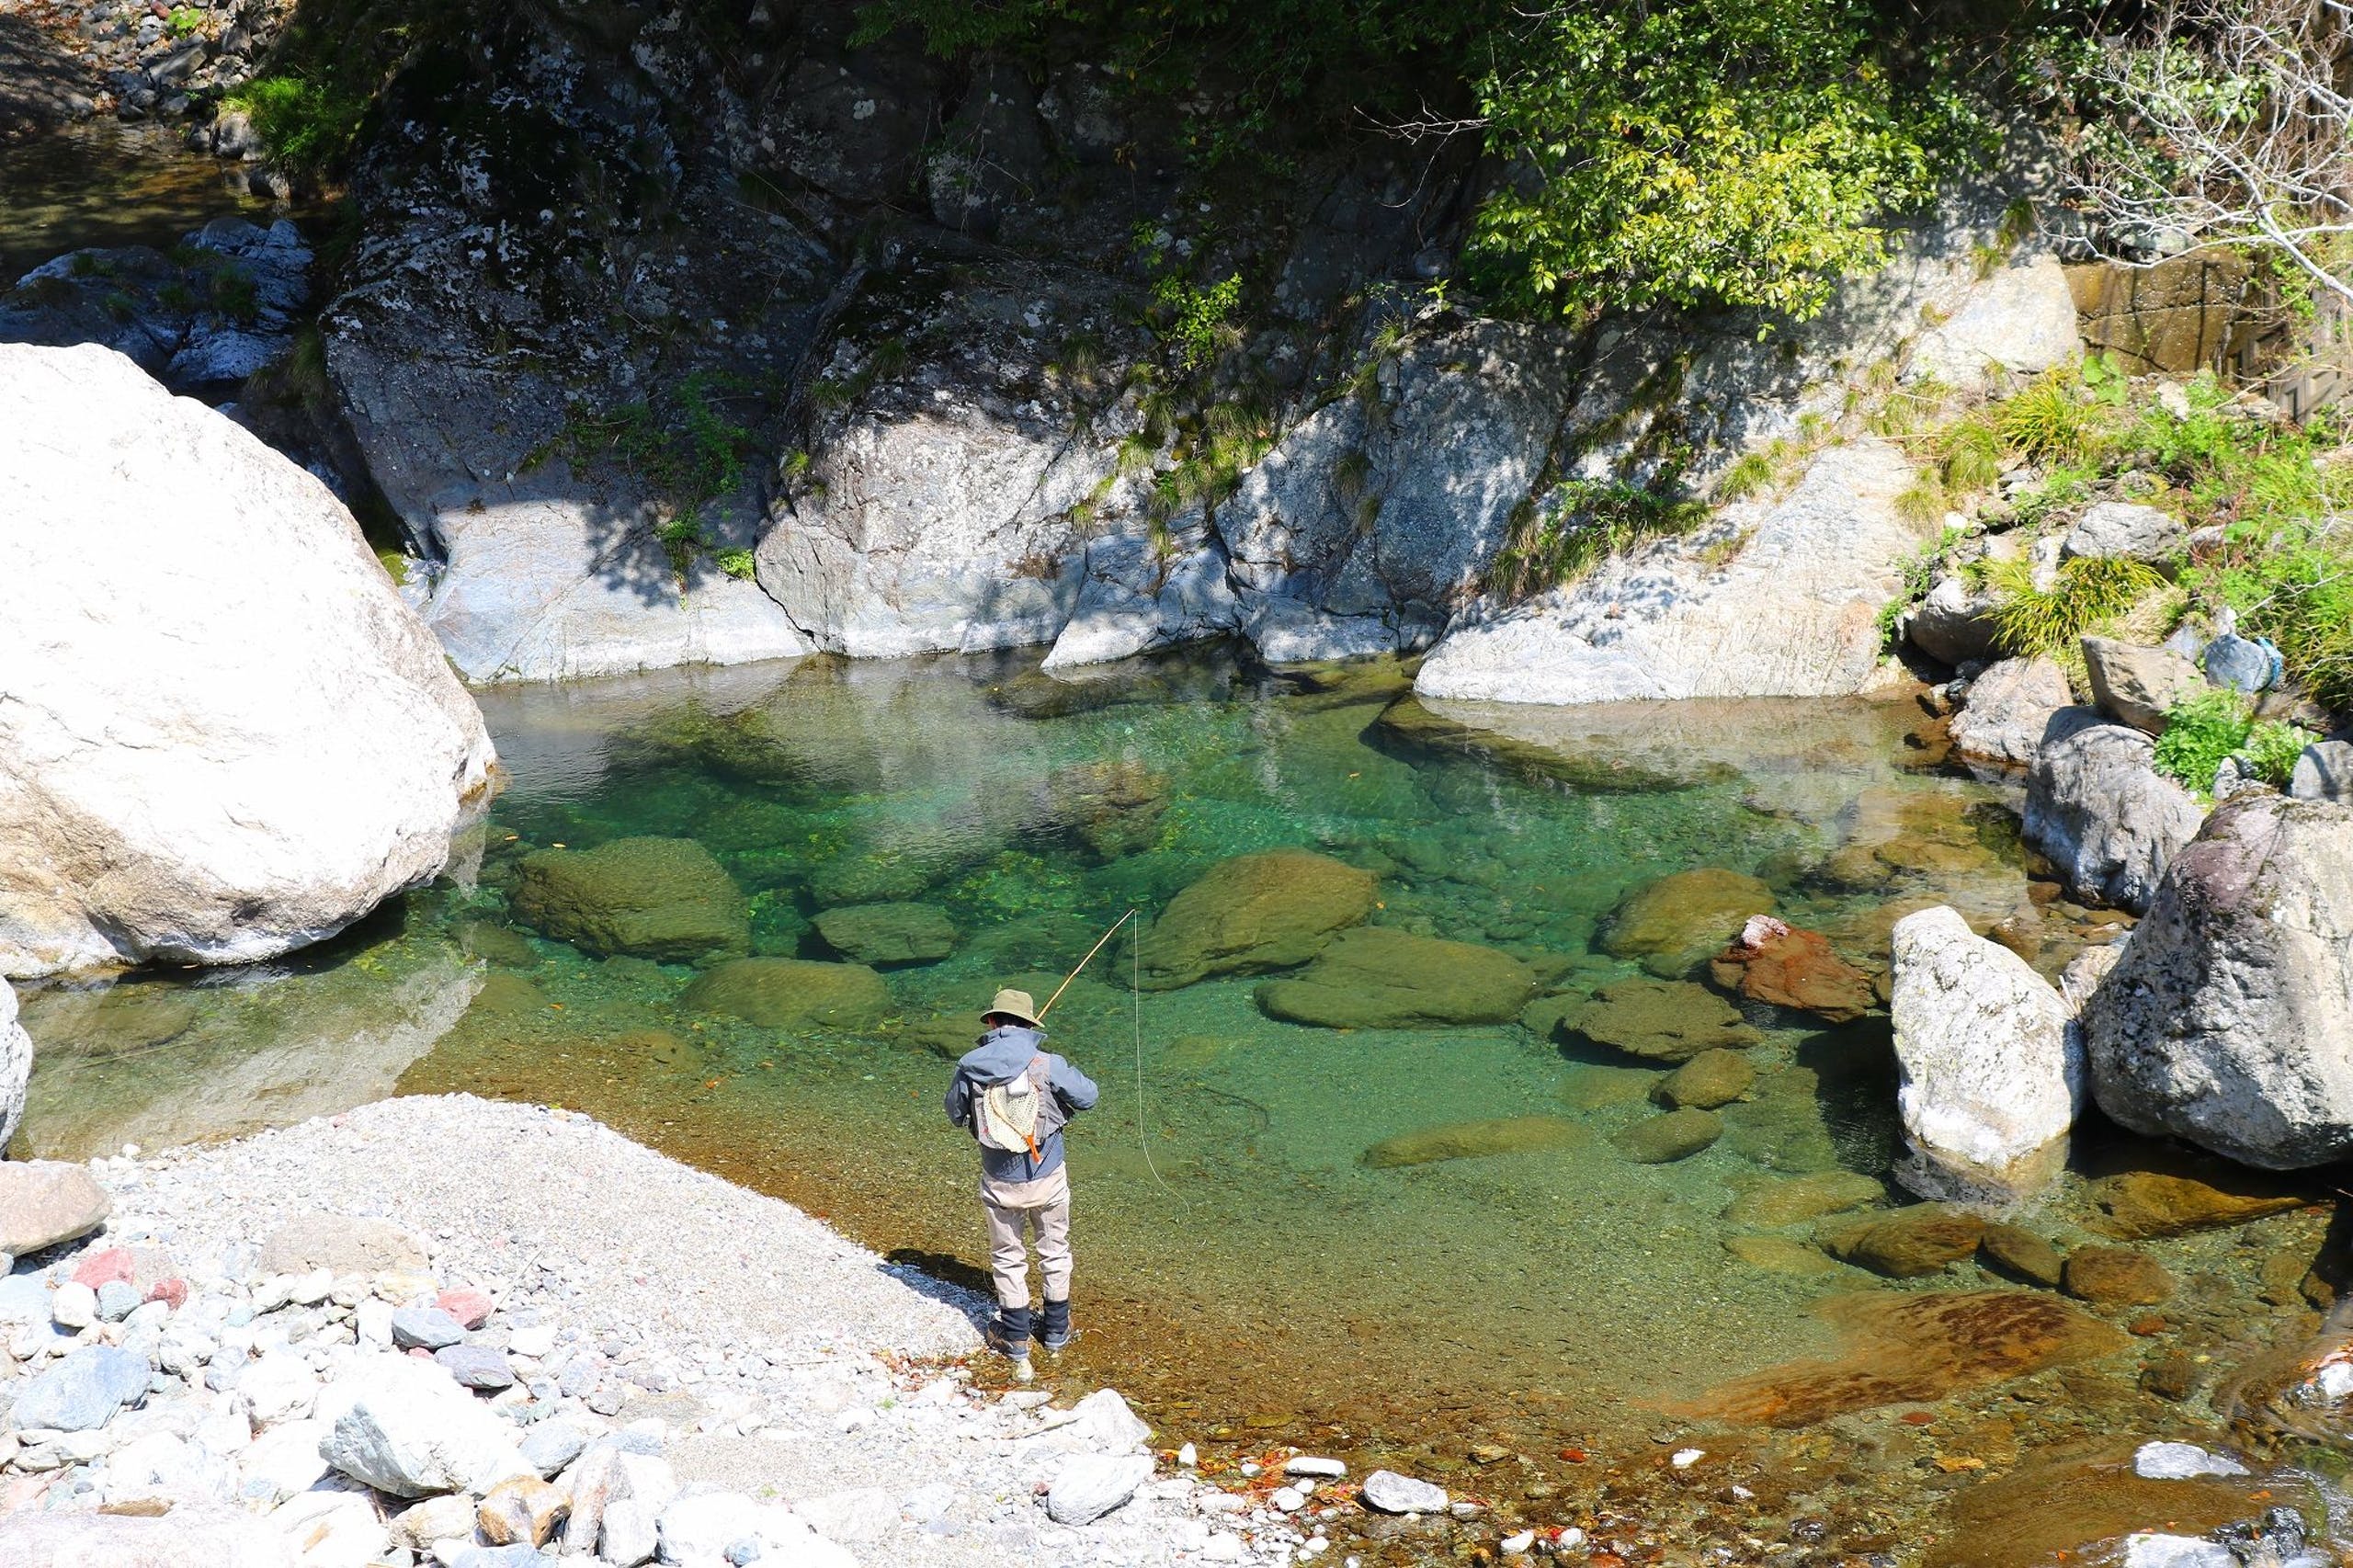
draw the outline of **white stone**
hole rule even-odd
[[[171,396],[120,355],[97,347],[0,347],[0,667],[10,671],[10,702],[0,710],[0,974],[21,976],[145,960],[232,963],[270,957],[339,931],[393,892],[433,877],[450,860],[453,835],[478,814],[494,785],[494,756],[479,712],[372,554],[349,515],[320,481],[212,409]]]
[[[105,1498],[109,1506],[159,1499],[178,1506],[231,1501],[234,1483],[228,1462],[199,1446],[166,1429],[138,1436],[106,1455]]]
[[[620,1568],[633,1568],[653,1559],[659,1548],[658,1518],[661,1505],[635,1498],[623,1498],[608,1506],[602,1514],[598,1556]]]
[[[1688,1469],[1705,1457],[1705,1449],[1688,1448],[1677,1451],[1671,1455],[1670,1461],[1675,1469]]]
[[[789,1507],[758,1504],[742,1494],[723,1491],[682,1494],[661,1511],[657,1524],[660,1559],[683,1568],[724,1568],[726,1549],[748,1539],[760,1543],[763,1562],[775,1559],[794,1568],[858,1568],[849,1551],[819,1536]]]
[[[32,1063],[33,1043],[18,1021],[17,999],[13,989],[5,979],[0,979],[0,1147],[5,1147],[21,1122]]]
[[[1290,1476],[1334,1479],[1344,1477],[1348,1471],[1346,1462],[1336,1459],[1301,1454],[1287,1460],[1282,1468],[1285,1474]]]
[[[330,1468],[321,1449],[332,1428],[316,1419],[296,1419],[273,1426],[255,1439],[238,1458],[240,1473],[247,1483],[259,1483],[267,1486],[273,1502],[311,1489],[328,1473]]]
[[[390,1349],[392,1344],[392,1317],[396,1309],[393,1303],[373,1296],[358,1303],[355,1309],[355,1329],[359,1344],[376,1349]]]
[[[2239,1476],[2250,1473],[2245,1465],[2228,1455],[2211,1452],[2195,1444],[2177,1441],[2155,1441],[2144,1444],[2134,1453],[2134,1473],[2146,1480],[2184,1480],[2208,1476]]]
[[[2159,1533],[2136,1533],[2126,1538],[2122,1568],[2237,1568],[2237,1559],[2222,1544],[2202,1539]]]
[[[1307,1495],[1296,1488],[1287,1486],[1276,1489],[1269,1496],[1269,1505],[1279,1511],[1287,1514],[1296,1512],[1305,1505]]]
[[[334,1412],[332,1432],[323,1449],[330,1464],[343,1474],[395,1495],[410,1497],[460,1490],[481,1491],[507,1475],[531,1473],[514,1449],[514,1429],[460,1388],[437,1365],[405,1356],[371,1356],[340,1378],[320,1398],[320,1419]]]
[[[1536,1532],[1532,1529],[1525,1529],[1502,1539],[1498,1548],[1504,1555],[1516,1556],[1528,1553],[1534,1545]]]
[[[1901,592],[1904,566],[1933,533],[1935,524],[1904,518],[1893,504],[1914,477],[1910,463],[1889,443],[1868,439],[1822,452],[1787,495],[1719,507],[1713,520],[1692,534],[1654,542],[1599,564],[1575,584],[1507,608],[1485,602],[1457,617],[1422,666],[1415,688],[1421,696],[1512,702],[1572,703],[1680,698],[1849,695],[1868,688],[1880,672],[1879,610]]]
[[[95,1289],[76,1281],[69,1280],[57,1287],[51,1299],[50,1320],[60,1328],[77,1331],[88,1327],[97,1321],[97,1297]]]
[[[40,1513],[28,1509],[0,1517],[0,1563],[63,1565],[99,1564],[113,1568],[298,1568],[294,1546],[263,1519],[226,1507],[176,1507],[160,1518],[87,1513]]]
[[[1386,1470],[1378,1470],[1366,1476],[1361,1493],[1366,1505],[1379,1512],[1396,1514],[1442,1512],[1449,1506],[1449,1494],[1438,1485]]]
[[[321,1487],[295,1494],[270,1513],[268,1521],[295,1545],[302,1568],[365,1568],[377,1560],[391,1534],[367,1492]]]
[[[2083,1102],[2085,1078],[2080,1049],[2069,1031],[2070,1011],[2056,991],[2013,951],[1975,936],[1957,911],[1940,905],[1902,918],[1893,931],[1894,1046],[1900,1074],[1898,1106],[1911,1152],[1896,1169],[1898,1180],[1920,1196],[1941,1199],[2007,1201],[2029,1194],[2050,1179],[2064,1162],[2067,1134]]]
[[[263,1356],[241,1372],[236,1384],[237,1393],[246,1402],[256,1426],[264,1427],[310,1415],[320,1392],[320,1384],[303,1357],[291,1352],[278,1352]]]
[[[1055,1473],[1047,1494],[1047,1513],[1053,1521],[1066,1525],[1086,1525],[1123,1505],[1153,1473],[1154,1462],[1149,1455],[1086,1453],[1068,1458]]]
[[[509,1349],[512,1354],[538,1358],[546,1357],[554,1346],[557,1330],[553,1324],[540,1324],[521,1326],[514,1330],[510,1337]]]
[[[1102,1451],[1116,1453],[1141,1449],[1151,1436],[1151,1428],[1136,1415],[1118,1391],[1105,1388],[1085,1397],[1074,1408],[1074,1422],[1093,1448]]]
[[[835,1541],[857,1544],[876,1540],[890,1533],[899,1524],[899,1510],[887,1492],[879,1487],[859,1487],[794,1501],[793,1510],[819,1533]]]

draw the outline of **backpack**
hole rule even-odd
[[[1007,1152],[1024,1152],[1034,1161],[1041,1156],[1037,1136],[1040,1107],[1048,1089],[1045,1057],[1035,1056],[1022,1074],[1003,1083],[982,1087],[973,1099],[975,1135],[983,1147]]]

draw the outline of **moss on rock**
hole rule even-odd
[[[1373,909],[1375,883],[1372,874],[1322,855],[1297,849],[1280,849],[1223,860],[1176,895],[1142,938],[1140,980],[1146,989],[1171,989],[1215,975],[1261,973],[1303,964],[1321,951],[1338,931],[1361,924]]]
[[[669,962],[699,962],[743,955],[750,950],[747,901],[716,859],[698,842],[676,838],[640,837],[615,840],[588,850],[547,849],[524,857],[510,898],[516,913],[540,931],[600,956],[631,955]]]
[[[1327,1028],[1397,1028],[1504,1022],[1516,1018],[1534,984],[1534,974],[1520,961],[1494,949],[1418,936],[1387,927],[1367,927],[1339,934],[1297,977],[1269,981],[1258,987],[1256,997],[1263,1012],[1284,1021]]]

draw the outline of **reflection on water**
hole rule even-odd
[[[1416,1030],[1324,1029],[1274,1021],[1238,975],[1131,997],[1128,944],[1113,943],[1050,1019],[1056,1044],[1104,1083],[1104,1106],[1074,1131],[1086,1337],[1069,1373],[1144,1395],[1171,1434],[1246,1449],[1282,1440],[1347,1448],[1539,1511],[1639,1496],[1654,1522],[1712,1506],[1664,1468],[1651,1438],[1693,1429],[1750,1468],[1748,1508],[1772,1474],[1778,1529],[1839,1473],[1835,1540],[1866,1542],[2022,1451],[2180,1417],[2143,1380],[2143,1361],[2182,1357],[2192,1386],[2238,1344],[2299,1329],[2296,1283],[2320,1240],[2314,1214],[2152,1244],[2182,1284],[2166,1312],[2096,1315],[1968,1263],[1900,1286],[1827,1259],[1812,1233],[1874,1196],[1895,1150],[1893,1071],[1883,1015],[1835,1028],[1748,1004],[1753,1085],[1716,1111],[1722,1136],[1688,1159],[1636,1164],[1620,1134],[1650,1116],[1661,1066],[1552,1033],[1553,1018],[1597,987],[1644,974],[1601,950],[1609,914],[1631,889],[1700,867],[1761,878],[1780,913],[1875,972],[1896,914],[1938,900],[1996,922],[2054,972],[2099,918],[2029,888],[2003,790],[1941,771],[1936,736],[1909,702],[1692,704],[1566,713],[1403,702],[1403,672],[1379,664],[1279,680],[1211,660],[1180,660],[1073,682],[1012,659],[782,665],[483,694],[514,786],[499,803],[477,883],[432,890],[296,974],[28,995],[24,1015],[41,1049],[27,1138],[42,1153],[222,1135],[386,1093],[464,1089],[573,1105],[721,1174],[788,1196],[874,1244],[950,1270],[980,1261],[971,1149],[940,1120],[938,1091],[986,996],[1007,980],[1043,994],[1126,909],[1154,915],[1211,864],[1245,851],[1303,846],[1375,874],[1378,925],[1504,949],[1542,982],[1522,1022]],[[688,1005],[694,968],[557,942],[516,917],[507,896],[525,856],[645,837],[693,841],[727,873],[713,914],[756,958],[836,959],[813,922],[841,905],[887,904],[885,952],[948,956],[886,969],[887,1018],[784,1030]],[[2026,1223],[2068,1245],[2093,1236],[2080,1174]],[[807,971],[750,971],[778,991],[764,1006],[803,1006]],[[1836,1426],[1847,1459],[1825,1471],[1812,1444]],[[1936,1427],[1897,1424],[1902,1404],[1934,1403]],[[2085,1158],[2139,1157],[2094,1133]]]
[[[188,152],[174,129],[156,123],[127,123],[100,118],[0,147],[0,290],[13,285],[25,272],[66,252],[85,247],[144,244],[163,249],[215,217],[241,216],[266,223],[288,210],[248,193],[237,171],[211,156]]]

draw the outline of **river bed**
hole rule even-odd
[[[1984,922],[2031,912],[2046,972],[2118,923],[2034,888],[2016,834],[2017,786],[1953,768],[1917,701],[1699,703],[1571,712],[1417,705],[1391,663],[1280,675],[1205,654],[1062,680],[1014,656],[852,664],[830,659],[479,694],[512,780],[460,867],[325,948],[255,969],[29,989],[23,1016],[39,1049],[23,1142],[51,1157],[232,1136],[402,1092],[468,1091],[577,1108],[676,1156],[800,1204],[881,1251],[969,1284],[985,1265],[969,1139],[944,1124],[939,1093],[999,983],[1046,993],[1128,909],[1151,916],[1210,867],[1236,854],[1303,847],[1372,873],[1376,924],[1509,951],[1571,999],[1643,972],[1599,947],[1610,913],[1631,890],[1698,868],[1758,877],[1790,923],[1827,933],[1868,968],[1896,913],[1942,901]],[[1650,1115],[1659,1067],[1522,1022],[1407,1030],[1302,1028],[1263,1012],[1255,976],[1131,991],[1132,949],[1115,939],[1048,1020],[1054,1045],[1098,1079],[1103,1102],[1072,1131],[1083,1339],[1050,1378],[1122,1389],[1217,1467],[1290,1443],[1427,1475],[1530,1522],[1588,1520],[1623,1560],[2052,1562],[2152,1506],[2122,1465],[2136,1437],[2212,1433],[2201,1392],[2267,1344],[2296,1342],[2317,1320],[2300,1288],[2325,1221],[2313,1208],[2146,1245],[2178,1284],[2162,1307],[2080,1308],[1975,1261],[1900,1281],[1833,1262],[1810,1242],[1820,1213],[1778,1225],[1758,1219],[1794,1178],[1882,1177],[1899,1148],[1885,1014],[1836,1027],[1746,1004],[1756,1080],[1709,1148],[1671,1164],[1636,1164],[1612,1137]],[[810,921],[824,909],[888,901],[927,905],[957,933],[947,957],[884,969],[890,1017],[854,1028],[767,1028],[688,1000],[694,967],[589,953],[531,928],[507,899],[525,855],[646,836],[699,844],[749,897],[754,953],[834,957]],[[2094,1125],[2062,1185],[2020,1222],[2068,1247],[2099,1240],[2088,1181],[2182,1157]],[[1487,1154],[1400,1165],[1368,1151],[1435,1128],[1502,1121],[1527,1131]],[[1378,1560],[1424,1561],[1459,1544],[1429,1520],[1358,1542]],[[2314,1488],[2302,1475],[2256,1477],[2198,1504],[2233,1517],[2259,1484]]]

